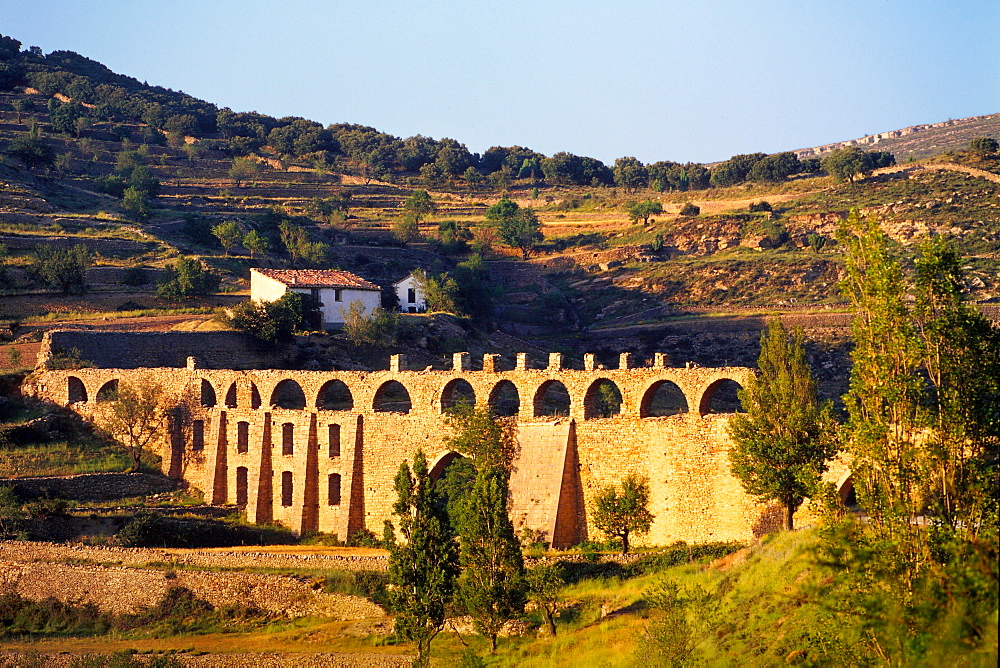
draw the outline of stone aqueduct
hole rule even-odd
[[[116,383],[145,378],[160,384],[174,397],[187,397],[183,419],[170,420],[162,453],[165,472],[204,490],[209,503],[244,506],[250,521],[280,523],[300,532],[324,531],[345,537],[364,527],[379,533],[394,501],[393,480],[400,463],[422,448],[437,475],[456,455],[446,448],[446,411],[457,402],[475,402],[516,420],[520,452],[511,482],[511,514],[516,526],[539,530],[555,547],[567,546],[596,535],[589,511],[595,492],[631,473],[649,476],[654,523],[647,541],[659,545],[675,541],[745,540],[758,533],[770,514],[746,495],[729,470],[727,424],[732,405],[718,407],[720,394],[753,374],[748,368],[670,368],[659,354],[650,366],[636,367],[625,353],[617,369],[603,369],[588,354],[582,371],[564,368],[561,354],[551,353],[547,368],[530,368],[526,354],[519,354],[513,370],[499,370],[498,355],[484,355],[481,370],[472,370],[468,353],[456,353],[452,370],[407,370],[405,356],[394,356],[387,371],[202,370],[191,357],[186,368],[88,369],[36,372],[33,393],[93,418],[106,409]],[[620,409],[609,408],[602,396],[620,396]]]

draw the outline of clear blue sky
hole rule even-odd
[[[991,0],[620,0],[616,2],[488,0],[359,1],[149,0],[0,0],[0,32],[45,50],[72,50],[138,79],[179,90],[235,110],[301,116],[325,123],[358,122],[398,136],[453,137],[478,153],[493,145],[524,145],[546,154],[565,151],[610,161],[631,154],[642,160],[716,161],[738,153],[792,150],[909,126],[1000,111],[1000,1]]]

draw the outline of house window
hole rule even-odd
[[[341,502],[341,478],[340,474],[330,474],[328,477],[328,504],[331,506],[338,506]]]
[[[249,447],[249,423],[245,421],[241,421],[237,423],[237,453],[244,453],[248,452]]]
[[[313,288],[310,290],[310,294],[313,301],[320,306],[322,306],[321,295],[321,290],[318,288]]]
[[[192,450],[196,451],[200,451],[204,449],[204,420],[196,420],[192,422]]]
[[[334,298],[336,302],[341,302],[342,300],[342,289],[335,289],[334,292]]]
[[[291,471],[283,471],[281,477],[281,506],[288,507],[292,505],[293,493],[293,475]]]
[[[329,424],[329,458],[340,457],[341,453],[341,433],[339,424]]]
[[[407,300],[409,304],[416,304],[416,292],[415,288],[408,288],[407,293]]]
[[[282,455],[292,455],[294,451],[294,423],[284,423],[282,426]]]

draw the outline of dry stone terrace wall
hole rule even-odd
[[[498,371],[495,355],[484,356],[482,371],[471,371],[467,353],[457,353],[452,370],[408,371],[404,356],[394,356],[387,372],[200,369],[192,358],[187,368],[89,369],[36,372],[33,392],[97,420],[108,405],[100,400],[112,383],[146,379],[162,384],[173,397],[187,397],[185,418],[171,420],[169,441],[163,451],[165,471],[204,490],[210,503],[244,505],[250,521],[278,522],[300,532],[325,531],[344,538],[363,527],[379,533],[395,499],[392,480],[400,464],[422,448],[433,468],[454,458],[443,442],[449,432],[444,413],[457,396],[456,384],[472,390],[477,405],[492,404],[500,385],[515,389],[520,403],[515,415],[522,451],[512,483],[511,515],[515,523],[539,530],[559,548],[597,535],[588,510],[597,491],[631,473],[649,476],[655,521],[647,542],[660,545],[675,541],[746,540],[759,532],[766,510],[751,500],[728,470],[727,415],[709,412],[711,401],[722,381],[745,382],[753,372],[746,368],[668,368],[659,354],[652,365],[637,368],[626,353],[617,369],[602,369],[587,355],[583,370],[564,369],[560,354],[552,354],[547,368],[529,368],[526,354],[519,355],[514,370]],[[651,417],[650,395],[671,382],[682,395],[689,410],[664,417]],[[547,388],[561,383],[569,397],[568,415],[541,415],[549,407],[538,398]],[[612,382],[622,398],[619,414],[598,417],[597,386]],[[350,401],[324,409],[323,390],[332,381],[340,381],[350,391]],[[410,404],[381,404],[387,384],[395,381],[405,388]]]

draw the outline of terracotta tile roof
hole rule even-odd
[[[253,269],[259,273],[267,277],[278,281],[290,287],[309,288],[345,288],[380,291],[380,287],[350,272],[337,270],[299,270],[277,269]]]

